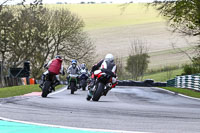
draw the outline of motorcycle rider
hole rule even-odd
[[[97,76],[96,78],[95,75],[93,73],[97,70],[101,69],[102,72],[110,73],[108,74],[115,78],[113,81],[115,82],[113,88],[115,87],[116,79],[117,65],[116,67],[114,60],[114,56],[112,54],[108,54],[104,57],[106,58],[102,60],[93,66],[90,73],[91,73],[91,81],[88,86],[89,92],[88,90],[88,95],[92,97],[93,93],[93,89],[96,81]]]
[[[50,61],[46,64],[45,63],[44,68],[48,69],[47,71],[43,73],[41,78],[42,80],[42,82],[39,87],[42,89],[43,85],[45,81],[45,77],[47,74],[56,75],[56,81],[54,85],[53,84],[52,88],[55,92],[55,88],[54,87],[60,84],[59,78],[59,74],[65,75],[64,68],[62,64],[62,57],[60,55],[56,55],[55,57],[56,58]]]
[[[77,64],[77,61],[73,59],[72,58],[71,65],[68,67],[67,72],[69,74],[76,74],[80,75],[80,69]],[[77,83],[78,81],[77,85],[79,88],[79,78],[77,78]],[[70,77],[69,76],[67,78],[69,84],[69,82]],[[68,84],[68,88],[69,90],[69,86]]]
[[[88,76],[89,74],[87,67],[86,69],[86,64],[84,63],[83,62],[80,66],[80,73],[83,71],[87,73]]]
[[[88,78],[90,74],[89,73],[87,67],[86,69],[86,64],[84,63],[83,62],[80,66],[80,75],[79,79],[80,83],[80,89],[81,87],[84,91],[85,90],[88,82]]]

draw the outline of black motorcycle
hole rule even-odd
[[[44,83],[42,87],[42,92],[41,96],[43,97],[47,97],[47,95],[53,91],[55,91],[55,86],[59,84],[59,81],[57,81],[56,76],[52,74],[48,73],[45,77],[45,79]]]
[[[109,72],[103,72],[100,70],[96,70],[94,74],[97,78],[95,82],[95,84],[94,88],[90,88],[93,89],[89,92],[92,92],[92,95],[90,94],[87,95],[87,100],[90,100],[92,98],[93,101],[99,101],[99,100],[102,95],[106,96],[109,90],[110,90],[114,87],[115,87],[117,83],[115,82],[117,81],[112,81],[113,79]]]
[[[80,73],[81,73],[80,78],[80,88],[82,88],[82,90],[86,90],[87,84],[88,75],[86,70],[84,69],[82,69]]]

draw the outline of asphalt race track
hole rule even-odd
[[[135,87],[117,87],[110,92],[106,97],[101,97],[100,102],[86,101],[86,91],[78,91],[73,95],[71,95],[69,90],[64,90],[58,93],[49,95],[46,99],[39,96],[22,96],[3,99],[0,99],[0,117],[22,121],[46,124],[64,126],[82,128],[116,130],[129,131],[165,133],[200,133],[200,100],[196,100],[187,98],[155,88]]]

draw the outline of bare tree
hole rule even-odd
[[[13,13],[9,8],[4,8],[0,13],[0,49],[1,61],[2,59],[1,64],[1,77],[3,77],[3,73],[4,65],[6,59],[6,55],[10,50],[11,43],[10,40],[10,36],[12,33],[13,23],[14,25],[15,19]]]
[[[166,71],[166,76],[167,80],[171,78],[172,78],[173,72],[173,70],[170,70],[170,69]]]
[[[198,0],[175,0],[173,1],[165,0],[161,3],[158,3],[157,0],[153,3],[153,4],[160,13],[162,15],[166,17],[169,21],[170,26],[172,26],[174,30],[187,35],[197,36],[200,35],[200,1]]]
[[[66,9],[56,10],[50,10],[46,8],[40,7],[26,7],[19,9],[17,17],[17,21],[13,25],[12,31],[13,30],[10,40],[11,43],[12,41],[11,50],[8,56],[8,61],[13,63],[9,63],[14,67],[19,66],[23,61],[28,60],[31,62],[32,68],[32,75],[37,78],[41,74],[43,65],[48,60],[52,59],[55,55],[59,54],[63,56],[66,61],[72,60],[72,58],[76,59],[80,61],[91,62],[92,60],[91,58],[94,53],[94,47],[92,43],[88,37],[86,33],[83,32],[84,22],[77,16],[72,13]]]
[[[117,57],[115,60],[115,62],[117,66],[117,75],[119,79],[124,79],[125,72],[124,69],[123,61],[122,57]]]
[[[52,27],[50,28],[54,30],[54,33],[53,40],[55,48],[53,52],[52,57],[56,54],[60,54],[64,55],[66,61],[70,61],[72,59],[76,59],[80,61],[82,60],[83,61],[87,62],[91,60],[91,56],[89,56],[95,54],[93,53],[94,47],[88,36],[85,32],[83,32],[84,23],[77,15],[73,14],[68,10],[64,9],[59,10],[53,11]]]
[[[0,13],[3,9],[3,6],[10,0],[5,0],[1,3],[0,4]]]
[[[127,60],[127,64],[126,69],[129,73],[130,71],[131,76],[134,80],[138,80],[143,78],[144,73],[147,69],[148,67],[149,59],[148,61],[149,56],[147,52],[148,52],[147,47],[145,44],[146,44],[146,42],[139,40],[134,40],[131,44],[131,49],[130,54]]]

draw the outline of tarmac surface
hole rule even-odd
[[[31,96],[30,95],[0,99],[0,117],[22,121],[29,122],[63,126],[79,128],[96,129],[111,130],[147,132],[164,133],[200,133],[200,100],[189,99],[157,88],[149,87],[116,87],[106,96],[100,98],[99,102],[87,101],[86,99],[87,91],[78,90],[74,95],[71,95],[69,90],[64,89],[54,94],[53,93],[46,98],[43,98],[37,95]]]

